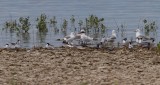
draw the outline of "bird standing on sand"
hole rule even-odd
[[[87,42],[93,41],[93,38],[88,36],[84,33],[81,33],[80,38],[82,43],[80,44],[85,45],[87,44]]]
[[[138,45],[141,47],[145,48],[149,48],[148,49],[152,47],[154,47],[155,43],[155,39],[153,38],[151,38],[151,41],[143,41],[142,37],[141,39],[140,37]]]
[[[129,42],[128,48],[130,49],[133,48],[132,42]]]
[[[63,43],[70,44],[70,45],[73,44],[72,42],[76,37],[74,32],[71,32],[70,35],[65,36],[63,39]]]
[[[82,28],[78,34],[76,34],[76,39],[79,39],[80,40],[80,44],[83,45],[85,45],[89,42],[93,41],[93,38],[88,36],[85,34],[85,30],[83,29]]]
[[[146,36],[142,35],[140,29],[137,29],[136,32],[136,42],[139,44],[137,45],[144,48],[148,48],[148,49],[154,46],[154,43],[155,39],[148,36]]]
[[[52,45],[49,43],[48,42],[45,46],[45,48],[54,48],[54,45]]]
[[[126,47],[127,46],[129,45],[129,41],[127,41],[127,38],[124,38],[122,41],[122,46]]]
[[[16,40],[18,41],[15,43],[11,43],[11,48],[19,48],[20,46],[20,40]]]
[[[127,41],[127,38],[124,38],[122,41],[122,46],[125,47],[129,48],[129,49],[133,48],[132,41]]]
[[[117,37],[115,30],[112,30],[112,35],[108,38],[111,39],[116,39]]]
[[[154,39],[149,36],[146,36],[142,35],[140,29],[138,29],[134,32],[136,32],[136,41],[139,42],[139,40],[143,40],[141,41],[145,40],[143,41],[150,40]]]
[[[117,37],[115,30],[112,30],[112,32],[111,36],[107,37],[108,38],[103,37],[100,42],[100,45],[104,46],[107,42],[108,43],[113,44],[115,40]]]
[[[84,30],[82,29],[79,34],[78,32],[77,34],[73,32],[69,33],[71,34],[66,36],[63,38],[63,43],[70,44],[68,45],[73,45],[72,41],[78,39],[83,43],[80,44],[84,44],[93,40],[94,39],[86,35]]]
[[[6,44],[4,48],[9,48],[9,44]]]
[[[114,42],[114,41],[116,38],[117,37],[116,34],[115,30],[112,30],[112,32],[111,36],[107,37],[108,38],[103,37],[101,40],[101,43],[110,42]]]

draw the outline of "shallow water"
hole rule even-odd
[[[56,41],[56,39],[61,38],[64,36],[61,32],[59,34],[55,34],[52,30],[53,29],[49,28],[49,31],[46,36],[42,37],[38,37],[36,26],[35,28],[36,19],[41,13],[45,13],[48,17],[56,16],[58,23],[58,28],[60,28],[60,23],[61,25],[64,18],[68,20],[68,22],[71,16],[71,15],[75,15],[75,17],[77,21],[76,21],[77,23],[79,19],[83,20],[91,14],[98,15],[96,16],[105,18],[105,24],[109,30],[107,31],[106,36],[108,32],[109,35],[111,31],[111,29],[118,29],[117,25],[120,27],[121,24],[125,25],[126,30],[127,30],[125,35],[123,36],[126,37],[130,38],[133,36],[134,39],[135,34],[133,31],[144,26],[142,21],[143,19],[147,19],[151,21],[156,21],[157,26],[159,27],[159,23],[160,5],[159,7],[160,1],[158,0],[98,0],[100,1],[94,0],[69,0],[65,1],[61,0],[44,0],[46,1],[40,0],[15,0],[17,1],[9,0],[2,0],[0,4],[0,10],[1,14],[0,15],[0,28],[3,28],[3,23],[8,20],[13,20],[17,19],[17,21],[19,17],[23,17],[30,16],[31,28],[29,32],[28,38],[26,39],[23,37],[17,37],[16,33],[11,34],[7,32],[1,30],[0,33],[0,46],[2,46],[6,44],[4,43],[16,42],[17,39],[19,39],[23,42],[22,45],[24,47],[31,47],[35,44],[43,44],[47,42],[48,42],[55,45],[56,46],[60,46],[63,44],[59,41]],[[159,40],[159,28],[157,31],[157,35],[153,37],[155,37],[157,43]],[[120,42],[122,38],[118,33],[119,38],[120,39],[116,40]],[[78,24],[75,26],[78,27]],[[70,25],[67,27],[70,28]]]

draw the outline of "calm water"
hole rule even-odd
[[[22,40],[23,44],[23,47],[32,47],[34,43],[35,44],[43,44],[47,42],[57,45],[55,46],[60,46],[61,42],[55,40],[64,36],[61,33],[57,34],[53,33],[52,29],[49,29],[49,31],[46,36],[47,37],[39,37],[37,33],[37,31],[35,27],[36,17],[38,17],[41,13],[45,13],[48,17],[56,16],[56,17],[58,21],[58,28],[62,22],[64,18],[68,20],[70,19],[71,15],[75,15],[75,18],[79,20],[80,19],[84,20],[87,17],[91,14],[98,15],[96,16],[105,18],[105,24],[109,29],[108,33],[110,33],[111,29],[117,29],[117,25],[119,26],[122,24],[124,24],[128,32],[124,35],[128,37],[135,36],[134,30],[138,28],[142,28],[143,27],[143,23],[142,21],[143,19],[147,19],[151,21],[155,21],[159,28],[160,17],[159,16],[160,12],[160,8],[159,3],[160,5],[160,0],[15,0],[17,1],[9,0],[1,0],[0,7],[0,25],[2,29],[3,27],[3,23],[8,20],[14,19],[18,19],[20,17],[25,17],[30,16],[31,22],[32,23],[33,23],[29,32],[28,39],[24,39],[24,37],[17,37],[17,35],[13,33],[14,34],[0,30],[0,46],[2,46],[6,43],[14,42],[18,39]],[[156,37],[158,43],[159,39],[159,30],[156,32],[158,33]],[[70,25],[67,27],[70,28]]]

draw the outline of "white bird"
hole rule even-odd
[[[110,38],[111,39],[116,39],[117,36],[115,30],[112,30],[112,34]]]
[[[85,31],[86,30],[82,29],[81,28],[80,33],[85,33]]]
[[[122,41],[123,44],[125,44],[127,40],[127,38],[124,38]]]
[[[136,43],[139,43],[139,38],[136,37]]]
[[[134,32],[136,32],[136,38],[144,37],[143,36],[141,33],[140,29],[138,29]]]
[[[9,44],[6,44],[4,48],[9,48]]]
[[[45,46],[46,48],[50,48],[54,49],[54,45],[52,45],[49,43],[48,42]]]
[[[70,35],[65,36],[63,39],[66,40],[72,37],[74,37],[75,33],[73,32],[71,32]]]
[[[112,35],[110,37],[106,38],[107,43],[108,42],[112,42],[113,43],[117,37],[115,30],[112,30]]]
[[[72,42],[75,38],[75,33],[73,32],[71,32],[70,35],[68,35],[63,38],[63,42],[69,44],[73,43]]]
[[[114,42],[114,40],[115,40],[117,36],[115,30],[112,30],[112,32],[111,36],[107,37],[108,38],[103,37],[101,40],[101,43],[110,42]]]
[[[128,43],[127,38],[124,38],[122,41],[122,46],[125,46],[129,44],[129,41]]]
[[[122,41],[122,46],[126,47],[130,49],[131,48],[133,48],[132,42],[133,43],[132,41],[127,41],[127,38],[124,38]]]
[[[137,43],[141,43],[143,38],[146,37],[142,35],[140,29],[136,29],[135,33],[136,31],[136,41]]]
[[[103,45],[104,44],[106,40],[105,36],[104,35],[101,39],[100,44]]]
[[[75,35],[76,39],[79,39],[82,45],[86,45],[87,43],[88,42],[93,41],[93,38],[88,36],[85,34],[85,30],[83,29],[81,29],[79,33]]]
[[[139,45],[140,44],[143,42],[143,38],[137,38],[136,41]]]
[[[11,47],[14,48],[19,48],[20,46],[20,40],[16,40],[18,41],[15,43],[11,43]]]
[[[140,37],[138,44],[139,46],[149,48],[154,46],[155,44],[155,39],[153,38],[149,39],[152,41],[147,40],[149,41],[145,41],[141,38]]]
[[[140,40],[141,37],[142,39],[143,40],[152,40],[152,38],[151,37],[142,35],[140,29],[138,29],[134,32],[136,32],[136,41],[139,42],[138,39]]]
[[[137,29],[136,32],[136,42],[137,42],[139,46],[144,47],[145,47],[149,48],[154,46],[154,43],[155,39],[148,36],[146,36],[142,35],[140,29]]]
[[[63,39],[63,43],[70,44],[68,45],[73,45],[72,41],[73,43],[73,40],[80,39],[81,38],[81,34],[79,33],[77,34],[73,32],[71,32],[70,35],[65,36]]]
[[[108,38],[102,37],[101,40],[99,45],[98,43],[98,48],[100,44],[102,47],[106,45],[108,43],[109,44],[113,44],[113,43],[117,37],[115,30],[112,30],[112,32],[111,36],[107,37]]]
[[[133,48],[132,42],[129,42],[128,48],[130,49]]]
[[[84,33],[81,33],[80,36],[80,38],[82,42],[82,44],[86,44],[88,42],[93,41],[93,38],[88,36]]]

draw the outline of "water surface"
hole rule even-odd
[[[63,45],[62,44],[62,43],[58,41],[55,40],[58,38],[62,38],[63,36],[61,33],[57,34],[53,33],[52,29],[49,29],[49,31],[46,36],[47,37],[39,37],[37,33],[37,30],[35,26],[36,22],[36,16],[37,18],[40,14],[44,13],[49,17],[56,16],[56,17],[58,21],[58,28],[60,28],[60,23],[61,25],[64,18],[68,20],[68,22],[71,16],[71,15],[75,15],[75,17],[78,21],[79,19],[83,20],[87,17],[92,14],[105,18],[105,24],[109,30],[108,32],[110,35],[111,29],[117,29],[117,26],[120,26],[121,24],[125,25],[126,30],[127,28],[127,34],[126,32],[125,36],[130,37],[135,36],[134,30],[138,28],[143,28],[143,25],[144,26],[142,21],[143,19],[147,19],[151,21],[156,21],[157,26],[159,27],[159,23],[160,5],[159,7],[160,1],[158,0],[97,0],[46,0],[15,0],[17,1],[9,0],[1,0],[0,7],[0,28],[3,28],[3,23],[8,20],[12,20],[17,19],[17,21],[19,17],[25,17],[30,16],[31,28],[29,32],[29,38],[25,40],[21,35],[21,37],[17,37],[16,33],[11,34],[7,32],[1,30],[0,33],[0,45],[2,46],[6,43],[14,42],[18,39],[22,40],[23,44],[23,47],[32,47],[34,43],[35,44],[43,44],[47,42],[51,43],[57,46]],[[158,43],[159,39],[159,30],[158,28],[157,33],[158,33],[156,37]],[[70,28],[70,25],[67,27]],[[117,41],[121,41],[120,39]]]

